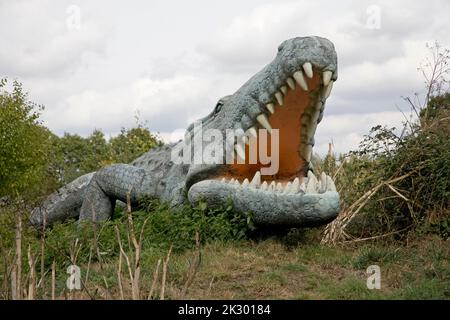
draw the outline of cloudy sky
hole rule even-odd
[[[339,61],[339,78],[328,101],[324,119],[316,133],[316,152],[325,153],[328,142],[333,141],[336,151],[343,152],[356,147],[362,136],[375,124],[399,126],[404,118],[398,108],[408,110],[400,97],[423,91],[423,80],[416,69],[427,55],[425,44],[437,40],[443,46],[450,46],[449,0],[354,1],[310,1],[238,0],[216,1],[206,0],[100,1],[0,0],[0,76],[20,79],[33,100],[46,106],[43,116],[46,125],[59,135],[67,132],[88,135],[95,128],[101,129],[108,135],[115,135],[121,128],[135,126],[137,116],[166,140],[176,138],[194,120],[210,112],[219,98],[234,91],[275,56],[277,47],[283,40],[297,36],[318,35],[334,41]]]

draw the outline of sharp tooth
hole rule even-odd
[[[327,191],[336,191],[336,188],[334,183],[331,177],[329,176],[327,176]]]
[[[235,185],[240,186],[240,184],[239,180],[236,179],[234,182]]]
[[[322,172],[320,178],[320,184],[319,193],[324,193],[327,189],[327,174],[326,176],[325,172]]]
[[[285,95],[287,94],[288,90],[286,86],[281,86],[280,88],[281,92]]]
[[[235,145],[235,149],[238,156],[243,160],[245,160],[245,149],[243,149],[243,148],[239,143]]]
[[[270,191],[274,191],[276,185],[275,181],[272,181],[268,187],[269,192]]]
[[[261,183],[261,175],[259,171],[257,171],[254,176],[250,184],[250,185],[254,187],[258,187]]]
[[[311,145],[304,145],[302,149],[302,155],[307,163],[311,161],[312,147]]]
[[[306,162],[310,162],[311,161],[312,153],[312,146],[310,145],[308,145],[307,150],[306,156],[305,158]]]
[[[291,193],[295,193],[294,194],[298,192],[300,187],[300,183],[299,178],[295,178],[292,184],[291,189]]]
[[[248,144],[249,140],[247,136],[243,135],[245,136],[242,136],[242,141],[245,143],[243,144]]]
[[[333,83],[335,82],[331,81],[329,83],[324,89],[323,97],[326,99],[330,96],[333,85]]]
[[[246,178],[242,184],[243,187],[247,187],[249,184],[249,180]]]
[[[234,184],[235,180],[236,179],[232,178],[229,183],[232,184]]]
[[[312,65],[310,62],[307,62],[303,64],[303,68],[307,77],[310,78],[314,77],[313,76],[313,72]]]
[[[319,117],[320,111],[320,106],[319,109],[315,108],[312,112],[310,122],[312,124],[317,124],[317,121]]]
[[[314,105],[314,109],[316,112],[320,112],[321,108],[322,110],[323,102],[319,101]]]
[[[282,192],[283,191],[283,187],[281,183],[279,182],[276,186],[276,192]]]
[[[301,183],[299,190],[300,188],[300,192],[305,193],[306,191],[306,185],[304,181]]]
[[[298,71],[294,73],[293,76],[296,81],[303,90],[306,91],[308,90],[308,87],[305,79],[303,75],[302,71]]]
[[[255,138],[257,138],[257,131],[255,127],[253,127],[255,126],[251,127],[247,130],[246,134],[247,136],[251,136]]]
[[[223,177],[221,180],[222,183],[225,183],[226,181],[227,180]]]
[[[275,110],[274,109],[274,104],[272,103],[268,103],[267,105],[266,103],[266,108],[268,109],[271,114],[273,114]]]
[[[277,91],[275,94],[275,97],[278,103],[278,104],[282,106],[283,104],[283,94],[281,92]]]
[[[264,181],[261,185],[260,189],[265,191],[266,190],[268,189],[268,185],[266,181]]]
[[[317,128],[317,125],[314,123],[310,124],[306,129],[306,137],[309,139],[313,137],[314,137],[315,132]]]
[[[328,86],[328,85],[330,81],[332,76],[332,72],[330,71],[324,71],[323,74],[323,84],[324,86]]]
[[[292,184],[291,182],[288,182],[285,187],[284,189],[284,193],[285,193],[287,194],[291,192],[291,188]]]
[[[265,114],[261,114],[257,116],[256,119],[262,127],[266,129],[270,133],[272,129],[272,128]]]
[[[289,87],[293,90],[295,89],[295,82],[292,78],[288,77],[286,81]]]
[[[308,173],[308,182],[306,188],[306,193],[317,193],[317,186],[318,182],[317,179],[314,174],[310,171]]]

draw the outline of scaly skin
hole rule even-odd
[[[231,200],[236,211],[252,212],[254,221],[257,225],[299,227],[320,225],[333,220],[339,211],[339,196],[331,179],[324,174],[318,179],[309,171],[315,128],[322,118],[326,99],[332,84],[337,78],[337,57],[332,43],[326,39],[317,37],[304,37],[286,40],[279,46],[277,55],[273,61],[256,74],[232,95],[222,98],[212,113],[200,120],[204,130],[217,128],[225,135],[227,129],[240,130],[248,133],[250,128],[264,127],[256,118],[261,115],[274,119],[266,104],[277,105],[276,92],[290,95],[285,88],[292,87],[293,79],[297,80],[296,88],[291,95],[303,96],[307,102],[296,120],[301,131],[301,144],[296,148],[289,148],[288,152],[294,154],[299,164],[293,169],[280,168],[285,178],[279,180],[285,189],[287,180],[293,179],[285,190],[275,190],[260,184],[259,172],[250,186],[221,179],[234,177],[236,171],[232,165],[222,164],[179,164],[172,161],[172,153],[183,145],[183,141],[153,149],[129,164],[117,164],[103,168],[96,172],[81,177],[54,193],[39,207],[32,211],[31,223],[38,227],[43,226],[44,216],[47,224],[79,217],[79,220],[102,221],[111,218],[116,200],[125,201],[129,192],[132,205],[137,205],[143,197],[153,197],[177,207],[187,201],[194,204],[203,199],[210,207],[219,207]],[[308,90],[301,91],[301,80],[294,76],[299,69],[308,83]],[[244,176],[236,175],[237,180],[251,179],[255,171],[245,169]],[[308,79],[309,71],[305,63],[310,63],[315,78]],[[187,137],[193,134],[194,124],[187,129]],[[278,128],[281,134],[287,129],[282,125]],[[281,110],[288,107],[277,106],[275,110]],[[288,157],[284,151],[279,157]],[[186,200],[184,189],[189,192]],[[203,149],[209,145],[203,142]]]

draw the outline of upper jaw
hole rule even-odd
[[[232,120],[221,124],[221,129],[233,129],[242,134],[242,138],[251,136],[261,128],[266,129],[270,132],[272,128],[268,118],[275,110],[274,106],[282,104],[287,91],[296,87],[307,92],[311,98],[311,103],[304,111],[306,116],[302,117],[301,132],[303,136],[299,152],[306,162],[305,169],[307,169],[312,155],[312,148],[314,144],[314,135],[318,124],[322,118],[326,99],[329,97],[334,82],[337,78],[337,56],[332,43],[328,39],[317,37],[305,37],[287,40],[280,45],[275,59],[243,85],[237,92],[228,98],[223,108],[224,118]],[[223,171],[225,166],[209,165],[192,165],[189,170],[186,182],[187,189],[197,182],[219,175]],[[216,129],[217,125],[215,119],[208,119],[204,124],[204,128],[210,127]],[[319,84],[313,88],[307,86],[310,79],[319,76]],[[237,155],[242,152],[235,141],[234,149]]]
[[[301,120],[304,132],[308,137],[302,141],[302,146],[300,151],[306,162],[310,162],[314,140],[314,135],[317,125],[322,119],[326,100],[330,96],[333,85],[337,78],[337,56],[332,43],[325,38],[313,37],[289,39],[280,45],[278,54],[274,60],[244,84],[228,101],[230,118],[234,119],[232,129],[239,130],[247,137],[252,135],[260,128],[266,129],[270,132],[273,128],[267,118],[277,110],[276,106],[283,105],[287,92],[297,87],[307,92],[311,98],[311,103],[304,112],[308,115]],[[308,84],[312,78],[319,76],[319,84],[313,88]]]

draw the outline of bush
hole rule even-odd
[[[369,237],[410,228],[426,233],[437,233],[446,239],[450,233],[450,124],[450,93],[431,98],[427,108],[422,109],[420,118],[415,122],[406,123],[401,135],[397,135],[395,129],[378,126],[374,127],[361,143],[359,149],[341,157],[338,162],[331,154],[318,166],[329,173],[337,172],[336,183],[341,195],[343,212],[370,190],[379,186],[381,187],[368,198],[364,206],[348,225],[346,233],[356,237]],[[395,183],[388,184],[385,182],[398,177]]]
[[[204,203],[194,208],[188,206],[178,209],[172,209],[167,205],[158,201],[149,199],[142,202],[142,209],[133,213],[134,228],[135,232],[139,233],[145,221],[147,221],[143,231],[143,249],[160,251],[163,256],[171,245],[175,252],[195,247],[195,237],[198,232],[203,243],[218,241],[222,242],[238,240],[246,238],[249,233],[253,229],[250,215],[236,213],[231,206],[221,209],[208,209]],[[96,248],[103,259],[109,259],[117,257],[120,251],[115,229],[115,225],[119,229],[122,239],[128,239],[127,213],[122,210],[117,209],[113,220],[102,223],[94,228],[89,224],[79,227],[76,221],[55,225],[47,232],[46,247],[46,263],[49,267],[54,259],[62,266],[69,266],[70,245],[76,242],[81,247],[77,263],[87,263],[90,256],[94,261],[98,259]]]
[[[0,79],[0,86],[0,197],[4,196],[15,197],[19,195],[26,198],[32,197],[35,192],[39,192],[43,186],[42,181],[48,181],[47,166],[50,149],[50,144],[51,134],[39,121],[39,117],[43,107],[28,100],[27,93],[24,92],[20,83],[15,80],[12,84],[12,89],[10,93],[6,88],[9,82],[5,79]]]
[[[127,129],[123,128],[118,136],[112,138],[108,141],[100,130],[94,130],[89,136],[85,138],[78,135],[65,133],[63,137],[56,137],[52,140],[54,152],[50,166],[52,171],[57,177],[61,184],[66,184],[83,175],[97,170],[102,167],[115,163],[128,163],[154,147],[162,144],[161,141],[146,128],[139,125],[137,128]]]

